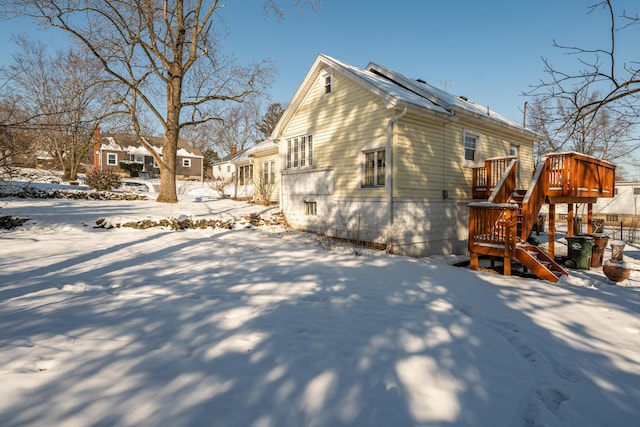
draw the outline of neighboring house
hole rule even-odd
[[[593,217],[603,221],[606,226],[619,226],[621,222],[625,226],[638,226],[638,218],[640,214],[640,182],[620,182],[615,182],[615,190],[614,197],[609,199],[598,199],[597,203],[593,205]]]
[[[150,177],[160,173],[159,168],[150,152],[141,144],[135,135],[125,134],[101,134],[97,132],[95,136],[94,153],[94,167],[99,170],[111,169],[121,172],[120,162],[137,163],[142,164],[142,172]],[[203,170],[204,157],[200,150],[190,147],[186,141],[179,139],[176,161],[176,176],[179,179],[203,181]],[[163,138],[159,137],[141,137],[162,157],[162,148]]]
[[[213,163],[212,166],[212,175],[214,180],[225,181],[232,181],[235,176],[235,166],[233,163],[233,159],[239,154],[234,146],[232,149],[232,153]]]
[[[518,184],[526,189],[534,168],[533,143],[539,136],[529,129],[463,97],[453,95],[433,87],[423,81],[412,79],[373,63],[362,69],[324,55],[319,55],[292,99],[272,135],[280,147],[281,169],[281,208],[291,226],[345,239],[391,245],[396,252],[411,255],[467,253],[469,210],[467,204],[472,201],[472,168],[484,165],[484,159],[510,155],[518,157]]]
[[[638,225],[638,218],[640,215],[640,181],[630,182],[616,181],[615,186],[614,195],[610,198],[598,198],[592,208],[593,220],[604,226],[611,227],[620,226],[620,222],[626,227]],[[587,204],[575,204],[575,213],[580,220],[583,231],[586,225],[585,220],[587,216]],[[555,216],[557,221],[561,223],[568,221],[568,205],[558,205]],[[549,215],[548,206],[545,205],[541,213],[545,215],[547,220]]]
[[[280,193],[280,169],[279,146],[272,140],[267,140],[259,143],[249,150],[249,156],[252,160],[253,170],[253,200],[261,202],[278,202]]]
[[[261,202],[275,202],[279,201],[280,185],[280,174],[279,147],[273,140],[265,140],[252,147],[230,156],[225,157],[222,162],[213,165],[214,171],[220,166],[219,172],[227,165],[232,166],[233,173],[228,184],[224,188],[224,193],[231,198],[248,199]]]

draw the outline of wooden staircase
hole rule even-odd
[[[530,234],[537,221],[540,210],[545,203],[550,203],[554,207],[549,211],[555,213],[555,203],[592,203],[596,197],[614,197],[615,165],[577,153],[549,154],[536,168],[528,190],[516,189],[517,157],[500,157],[486,160],[484,168],[474,168],[473,183],[473,198],[487,200],[470,203],[469,248],[472,269],[478,269],[478,255],[488,255],[493,259],[500,256],[504,261],[504,275],[511,275],[511,262],[514,258],[539,278],[556,283],[561,275],[568,275],[567,271],[553,260],[553,248],[548,255],[537,247],[527,243]],[[556,234],[550,230],[550,246]]]

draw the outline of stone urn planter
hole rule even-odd
[[[605,261],[603,267],[603,272],[608,279],[614,282],[621,282],[629,278],[631,270],[630,266],[623,259],[623,251],[625,244],[622,240],[613,240],[610,244],[612,251],[611,259]]]

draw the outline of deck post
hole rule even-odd
[[[593,204],[588,202],[587,207],[587,233],[593,233]]]
[[[554,259],[555,255],[555,224],[556,208],[555,204],[549,204],[549,214],[548,237],[548,254],[551,259]]]
[[[478,268],[478,253],[472,252],[470,254],[470,269],[473,270],[477,270]]]
[[[572,203],[568,203],[567,208],[567,236],[569,237],[573,237],[574,235],[574,204]]]

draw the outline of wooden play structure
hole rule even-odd
[[[587,233],[593,232],[593,204],[601,197],[610,198],[614,196],[615,166],[610,163],[575,152],[548,154],[537,167],[527,190],[516,188],[517,157],[503,157],[487,159],[484,167],[473,168],[473,198],[484,200],[470,203],[469,248],[471,269],[477,270],[479,255],[490,255],[493,264],[495,258],[503,258],[504,275],[511,275],[511,260],[517,260],[539,278],[557,283],[559,276],[568,274],[564,268],[554,261],[555,253],[555,217],[557,204],[564,203],[568,205],[568,225],[573,224],[574,204],[587,204]],[[537,220],[540,210],[545,203],[549,205],[548,252],[544,252],[536,246],[526,243]],[[567,226],[567,236],[573,236],[573,226]]]

